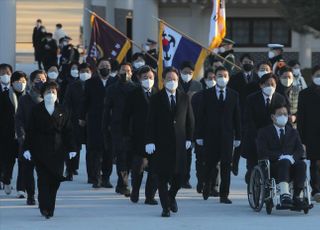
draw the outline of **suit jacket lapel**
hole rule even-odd
[[[166,109],[167,107],[167,112],[171,112],[170,109],[170,103],[167,93],[165,89],[163,89],[161,93],[162,95],[162,102],[165,107]]]

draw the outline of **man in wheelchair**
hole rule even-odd
[[[271,178],[275,178],[276,182],[280,189],[280,204],[282,209],[293,209],[291,208],[303,209],[307,204],[301,200],[300,195],[303,189],[306,178],[306,164],[303,160],[304,156],[304,149],[297,130],[291,127],[288,121],[288,110],[286,106],[281,103],[270,108],[271,112],[271,117],[273,124],[259,130],[257,140],[258,156],[260,160],[270,160],[270,172]],[[290,194],[289,184],[292,180],[293,184],[293,194]]]

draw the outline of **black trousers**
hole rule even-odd
[[[182,176],[178,174],[174,174],[172,175],[158,175],[158,188],[161,205],[164,211],[165,210],[169,210],[170,206],[170,199],[175,199],[176,196],[178,192],[181,187]],[[168,185],[170,183],[170,188],[169,190]]]
[[[18,151],[18,145],[16,142],[12,149],[10,151],[2,152],[1,154],[2,156],[0,160],[1,160],[2,168],[2,180],[5,185],[7,185],[11,184],[12,174],[13,174],[13,170],[16,159],[16,158]]]
[[[310,182],[312,189],[312,196],[316,194],[316,193],[320,193],[320,163],[317,164],[317,161],[320,162],[320,160],[311,160],[310,171],[311,180]]]
[[[53,176],[44,168],[41,166],[37,166],[36,169],[38,177],[38,197],[39,207],[41,211],[47,211],[51,214],[53,215],[54,214],[56,199],[57,192],[60,186],[60,181],[59,181]]]
[[[247,171],[245,175],[245,181],[248,185],[250,181],[251,173],[253,169],[258,163],[258,159],[256,155],[258,154],[254,155],[251,155],[247,157],[246,161],[246,165]]]
[[[208,184],[216,185],[217,183],[217,179],[219,171],[217,168],[220,162],[220,176],[221,178],[219,191],[220,195],[220,197],[228,197],[230,190],[231,167],[231,161],[227,160],[221,160],[221,161],[206,162],[205,173],[205,183]]]
[[[109,180],[109,178],[112,172],[112,153],[109,151],[104,150],[102,151],[94,151],[88,150],[87,152],[86,159],[88,178],[89,179],[93,180],[94,183],[100,183],[102,178],[102,180]]]
[[[34,197],[35,191],[35,184],[34,171],[35,167],[33,161],[28,161],[22,157],[18,159],[18,172],[17,183],[16,188],[17,186],[17,191],[23,191],[27,192],[28,197]]]
[[[182,183],[186,183],[189,182],[189,181],[191,177],[190,172],[191,172],[192,156],[192,149],[194,148],[191,148],[187,150],[187,172],[184,178],[183,179]]]
[[[299,193],[295,195],[299,195],[301,191],[304,187],[304,183],[306,178],[306,166],[305,162],[301,160],[297,161],[296,161],[292,166],[290,161],[288,160],[279,160],[281,161],[272,162],[270,167],[271,177],[277,178],[276,179],[277,183],[284,182],[288,182],[293,181],[294,185],[294,191]]]
[[[145,188],[145,195],[146,199],[153,199],[155,196],[157,188],[157,177],[154,173],[152,169],[151,161],[149,161],[145,158],[141,156],[137,155],[136,154],[133,158],[132,163],[131,170],[131,174],[132,182],[131,180],[132,189],[132,193],[139,193],[143,177],[144,171],[148,171],[147,178]]]

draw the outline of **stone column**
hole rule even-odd
[[[1,0],[0,3],[0,29],[1,33],[0,44],[0,63],[7,63],[11,65],[15,68],[16,58],[16,0]]]
[[[312,66],[312,60],[311,37],[313,35],[307,34],[300,34],[300,39],[299,56],[299,60],[302,68],[311,68]]]

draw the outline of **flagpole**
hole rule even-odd
[[[117,32],[122,36],[124,37],[131,42],[131,43],[142,51],[153,60],[157,62],[159,61],[151,55],[145,50],[140,46],[133,41],[133,40],[129,38],[119,30],[112,25],[104,19],[98,15],[94,12],[90,10],[87,8],[84,9],[86,10],[91,14],[98,18],[104,23],[109,26]]]
[[[213,52],[204,46],[200,43],[184,33],[173,26],[169,24],[163,20],[154,16],[152,17],[157,20],[159,22],[161,22],[175,30],[179,33],[183,35],[185,37],[197,44],[203,48],[208,52],[213,54],[214,56],[218,57],[228,63],[240,70],[242,70],[242,68],[234,63],[225,58],[220,55]]]

